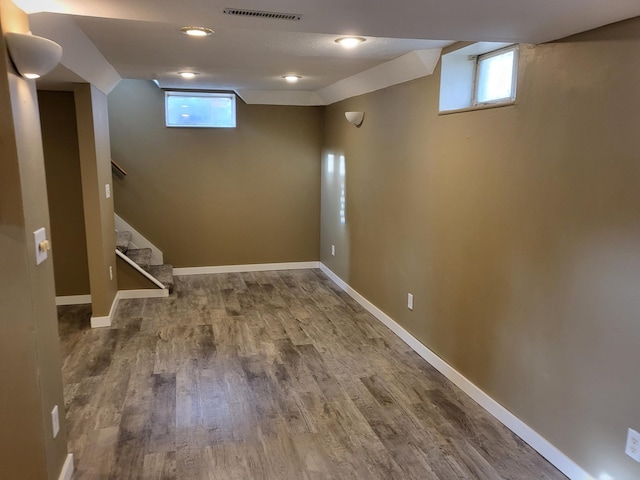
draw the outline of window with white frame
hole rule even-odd
[[[439,112],[444,113],[511,104],[515,101],[516,94],[519,46],[502,43],[478,42],[450,52],[443,55],[441,61],[441,74]]]
[[[518,45],[491,52],[478,56],[476,62],[476,69],[474,95],[474,105],[481,105],[501,103],[514,101],[516,92]]]
[[[236,99],[234,93],[186,92],[166,91],[165,96],[166,127],[223,128],[236,128]]]

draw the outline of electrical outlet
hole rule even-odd
[[[51,412],[53,438],[56,438],[58,434],[60,429],[59,420],[58,406],[56,405]]]
[[[331,255],[334,256],[335,256],[335,245],[331,245]]]
[[[413,295],[414,294],[408,293],[407,302],[407,306],[409,310],[413,310],[414,303],[414,299]]]
[[[625,453],[630,457],[634,459],[636,462],[640,462],[640,434],[629,427],[628,432]]]

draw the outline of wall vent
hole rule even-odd
[[[239,16],[260,18],[282,20],[291,20],[296,21],[301,19],[301,15],[297,14],[285,13],[263,11],[239,9],[233,8],[226,8],[223,10],[224,14],[231,15]]]

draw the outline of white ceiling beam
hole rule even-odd
[[[62,46],[63,52],[61,64],[87,82],[92,84],[108,95],[121,79],[117,71],[106,59],[94,44],[78,26],[70,16],[46,13],[38,13],[29,16],[30,27],[33,34],[49,38]]]
[[[398,58],[384,63],[337,82],[316,92],[327,105],[349,98],[378,90],[394,85],[432,74],[440,57],[441,49],[430,49],[413,51]]]

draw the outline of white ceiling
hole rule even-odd
[[[28,13],[51,12],[32,16],[32,28],[36,34],[46,35],[57,41],[65,35],[51,26],[76,24],[122,78],[157,79],[164,88],[230,89],[254,98],[267,98],[272,91],[278,102],[262,101],[257,103],[329,103],[320,93],[363,78],[363,72],[380,72],[382,64],[405,65],[408,61],[388,63],[400,57],[422,61],[427,57],[437,59],[437,55],[424,55],[429,50],[439,53],[440,48],[456,41],[489,41],[535,43],[549,41],[617,21],[640,15],[640,0],[532,0],[528,2],[509,0],[134,0],[13,0]],[[303,19],[295,21],[234,17],[222,14],[225,7],[301,14]],[[200,25],[214,28],[215,35],[204,38],[190,38],[180,33],[177,28],[187,25]],[[356,49],[345,50],[334,42],[336,37],[349,34],[364,36],[368,40]],[[176,74],[183,70],[194,70],[201,73],[193,81],[184,80]],[[286,84],[281,77],[289,72],[304,77],[295,85]],[[409,75],[392,75],[395,82],[410,79]],[[423,68],[423,74],[429,74],[436,62]],[[332,92],[330,102],[345,95]],[[349,94],[365,93],[352,88]],[[420,55],[406,56],[416,50]],[[64,23],[55,19],[64,15]],[[313,100],[300,101],[302,97]]]

